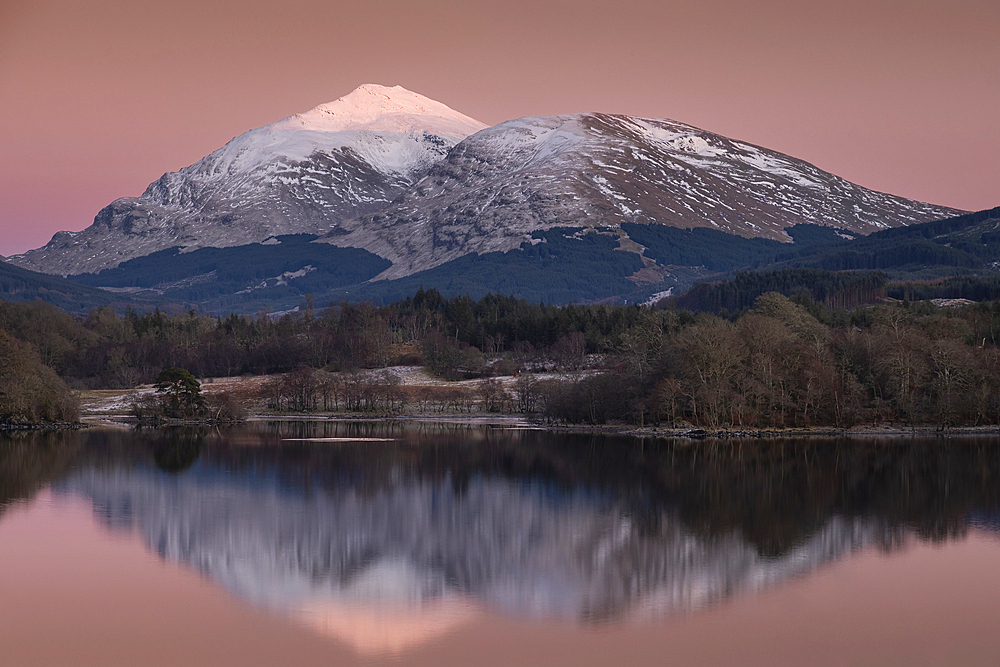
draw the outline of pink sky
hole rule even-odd
[[[119,196],[136,196],[163,173],[187,166],[244,131],[340,97],[363,83],[400,84],[489,124],[520,116],[583,111],[602,111],[674,119],[800,157],[868,188],[971,211],[1000,205],[1000,4],[995,0],[844,0],[824,3],[795,0],[566,1],[302,0],[293,3],[258,0],[176,0],[170,3],[143,3],[132,0],[3,0],[0,15],[0,255],[44,245],[56,230],[83,230],[101,208]]]

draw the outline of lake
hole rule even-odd
[[[644,439],[462,424],[313,421],[152,430],[106,428],[0,436],[0,663],[7,665],[102,665],[998,665],[1000,656],[1000,436],[703,440]]]

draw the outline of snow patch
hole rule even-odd
[[[284,272],[277,278],[276,285],[287,285],[290,280],[303,277],[309,273],[317,270],[317,268],[311,265],[308,265],[299,270]]]
[[[655,293],[648,298],[642,305],[649,306],[653,306],[659,301],[672,295],[674,288],[672,287],[664,291]]]
[[[710,157],[725,155],[727,152],[724,148],[713,145],[695,129],[678,124],[671,124],[670,128],[661,123],[655,123],[651,121],[636,119],[635,122],[641,133],[650,143],[658,144],[671,151]]]
[[[767,155],[755,147],[745,144],[739,144],[743,152],[732,153],[732,158],[759,170],[791,181],[800,186],[819,189],[824,187],[819,183],[803,176],[800,170],[796,169],[786,162],[771,155]]]

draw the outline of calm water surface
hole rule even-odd
[[[1000,665],[1000,438],[789,439],[697,442],[553,434],[537,431],[434,424],[285,422],[224,429],[131,430],[93,429],[75,433],[25,434],[0,439],[0,665],[347,665],[351,664],[492,665]]]

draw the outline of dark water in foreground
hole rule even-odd
[[[104,429],[0,438],[0,663],[5,665],[560,664],[698,664],[769,665],[1000,664],[1000,437],[703,441],[643,440],[450,425],[310,422],[140,432]]]

